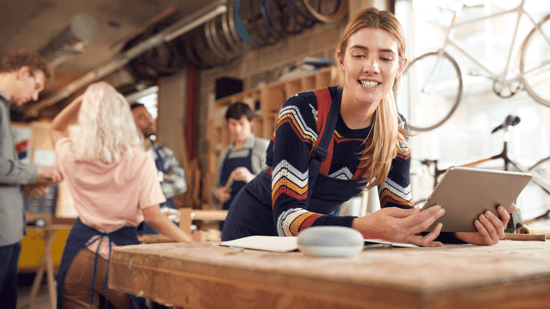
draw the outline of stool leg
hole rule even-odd
[[[33,309],[34,307],[36,297],[41,284],[42,279],[46,268],[46,262],[47,264],[46,258],[49,253],[48,249],[49,247],[48,238],[49,234],[47,230],[44,230],[44,235],[43,237],[46,241],[40,265],[37,273],[34,279],[31,290],[29,304],[29,309]],[[38,235],[38,230],[37,233]]]
[[[29,308],[29,309],[33,309],[36,297],[37,294],[44,274],[44,267],[45,269],[44,263],[45,265],[44,257],[42,257],[42,259],[38,272],[35,276],[32,286],[30,295]]]
[[[56,309],[56,294],[54,274],[54,270],[52,258],[51,254],[55,233],[55,231],[49,231],[49,234],[47,238],[47,252],[43,253],[46,260],[47,275],[47,279],[50,301],[50,305],[52,309]]]

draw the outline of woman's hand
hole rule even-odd
[[[445,211],[439,206],[435,206],[421,212],[419,208],[414,207],[410,209],[402,209],[394,207],[389,207],[381,209],[369,215],[355,219],[352,224],[352,227],[362,233],[365,239],[381,239],[394,242],[409,243],[421,246],[439,247],[443,246],[441,242],[434,241],[440,233],[442,227],[441,223],[437,224],[435,228],[428,234],[424,236],[418,234],[428,228],[432,223],[443,215]]]
[[[198,230],[193,232],[192,231],[191,237],[193,242],[203,242],[207,240],[206,234],[201,231],[202,230]]]
[[[517,208],[513,203],[507,211],[503,206],[498,206],[497,211],[501,217],[499,218],[491,212],[487,211],[479,216],[477,220],[474,223],[478,232],[459,232],[455,233],[455,237],[471,244],[484,245],[494,245],[500,240],[504,238],[504,231],[510,219],[510,214]]]

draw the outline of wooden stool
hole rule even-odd
[[[29,304],[29,309],[32,309],[45,271],[47,276],[47,280],[50,302],[50,308],[55,309],[56,307],[56,293],[53,262],[51,253],[55,235],[57,230],[64,230],[71,229],[72,225],[59,224],[57,225],[47,225],[43,227],[27,227],[28,230],[34,230],[37,234],[44,230],[43,238],[45,241],[45,246],[40,265],[37,273],[34,279],[31,290]]]

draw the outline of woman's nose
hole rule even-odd
[[[379,73],[379,67],[375,57],[368,57],[365,62],[364,64],[363,71],[366,73],[376,74]]]

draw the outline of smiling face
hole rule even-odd
[[[19,106],[24,104],[30,101],[36,101],[40,92],[43,88],[45,83],[46,78],[44,73],[40,71],[31,72],[28,67],[24,66],[14,72],[16,73],[17,81],[14,87],[13,92],[11,98],[15,105]]]
[[[377,106],[381,99],[389,93],[393,86],[395,78],[404,68],[404,61],[400,60],[398,53],[398,43],[389,32],[381,29],[369,28],[362,28],[350,36],[347,41],[345,51],[338,53],[339,64],[340,68],[344,75],[344,90],[342,99],[353,104],[357,103]]]

